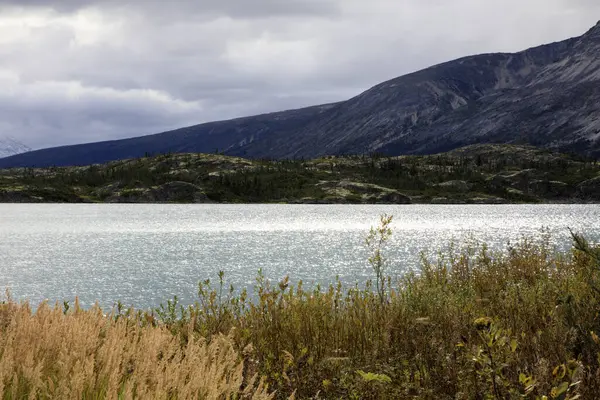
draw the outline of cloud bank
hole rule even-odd
[[[218,0],[189,1],[45,0],[0,1],[0,135],[12,136],[35,148],[122,138],[143,135],[214,120],[344,100],[382,81],[457,57],[485,52],[513,51],[582,34],[600,19],[600,3],[594,0],[488,0],[369,0]]]

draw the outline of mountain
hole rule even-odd
[[[24,153],[31,151],[31,148],[20,142],[11,137],[0,137],[0,158],[6,157],[19,154]]]
[[[441,64],[382,83],[351,99],[344,102],[198,125],[159,134],[129,139],[40,150],[0,160],[0,167],[68,165],[87,164],[167,152],[213,152],[218,149],[226,154],[251,158],[310,158],[325,155],[360,154],[378,152],[391,155],[436,153],[476,143],[500,143],[523,144],[593,155],[600,153],[600,22],[582,36],[533,48],[517,53],[500,53],[471,56]]]
[[[219,150],[230,154],[245,146],[249,146],[256,141],[268,147],[270,137],[278,133],[291,131],[297,127],[307,125],[312,119],[316,119],[335,105],[322,105],[312,107],[204,124],[163,133],[127,139],[58,147],[33,151],[17,156],[0,159],[0,168],[37,166],[37,167],[83,165],[167,153],[213,153]]]

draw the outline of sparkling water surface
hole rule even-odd
[[[0,204],[0,288],[9,288],[13,298],[36,304],[45,299],[52,301],[73,300],[77,295],[85,307],[98,301],[103,307],[111,307],[118,301],[141,308],[153,307],[176,295],[185,303],[195,301],[198,280],[216,279],[219,270],[225,271],[227,282],[238,288],[253,286],[259,268],[272,281],[289,274],[293,281],[301,279],[306,283],[330,283],[337,276],[347,284],[363,283],[373,276],[367,261],[368,253],[364,243],[370,227],[377,224],[380,213],[394,214],[393,235],[385,254],[389,260],[389,273],[393,276],[418,267],[421,251],[432,255],[453,241],[486,241],[493,249],[500,249],[524,235],[540,236],[543,227],[550,232],[552,242],[559,250],[570,246],[568,227],[583,232],[593,241],[600,240],[600,205],[407,205],[403,206],[297,205],[68,205]]]

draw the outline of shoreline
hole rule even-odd
[[[111,202],[89,201],[73,202],[25,201],[21,202],[11,201],[0,201],[0,204],[29,204],[33,205],[46,204],[76,205],[81,204],[107,205],[116,204],[143,205],[242,205],[337,205],[360,206],[376,205],[377,206],[388,206],[435,205],[445,206],[450,205],[593,205],[600,204],[600,201],[592,200],[588,201],[568,200],[556,200],[554,201],[526,202],[449,202],[445,203],[437,202],[436,203],[428,202],[394,203],[360,203],[338,202],[316,201],[299,201],[281,202],[277,201],[269,202],[204,202],[200,203],[188,202]]]

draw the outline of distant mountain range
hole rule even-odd
[[[22,143],[11,137],[4,137],[0,136],[0,158],[19,154],[31,151],[32,149],[26,145]]]
[[[310,158],[326,155],[360,154],[378,152],[390,155],[435,153],[477,143],[500,143],[525,144],[598,156],[600,152],[600,22],[582,36],[512,54],[504,53],[476,55],[441,64],[382,83],[347,101],[331,104],[198,125],[158,134],[129,139],[46,149],[0,159],[0,167],[81,165],[142,156],[146,154],[222,151],[226,154],[251,158]]]

